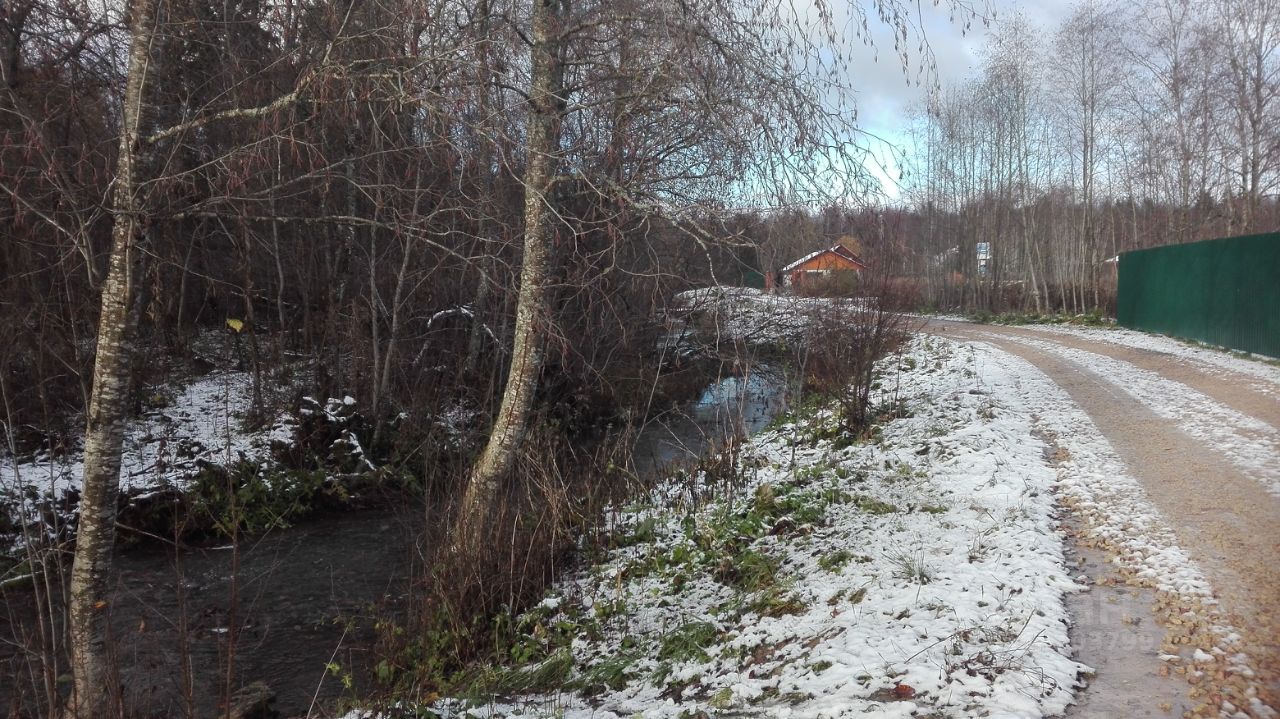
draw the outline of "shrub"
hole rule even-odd
[[[238,532],[260,532],[287,526],[290,519],[311,510],[328,496],[337,497],[345,491],[338,484],[331,482],[325,472],[317,470],[282,470],[266,463],[241,460],[225,466],[203,463],[188,492],[188,500],[193,509],[197,526],[209,526],[215,533],[230,536]]]
[[[806,390],[834,400],[838,408],[838,418],[842,431],[851,437],[861,437],[873,420],[871,394],[875,384],[875,368],[877,361],[892,351],[906,338],[903,316],[889,309],[896,304],[883,286],[880,292],[854,301],[827,305],[818,310],[810,326],[805,343],[806,352],[802,364]]]

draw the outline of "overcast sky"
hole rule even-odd
[[[859,125],[865,130],[891,142],[902,143],[910,108],[924,100],[928,87],[915,82],[919,59],[912,44],[912,66],[908,83],[893,52],[893,38],[885,27],[872,26],[878,51],[862,46],[854,48],[850,84],[857,92],[856,100],[859,112]],[[943,88],[959,83],[977,71],[989,33],[980,20],[974,20],[966,33],[960,18],[949,22],[947,11],[926,1],[921,3],[921,25],[937,63],[939,82]],[[996,21],[1020,10],[1032,24],[1050,36],[1075,5],[1077,0],[990,0]],[[898,193],[890,186],[885,188],[893,198]],[[889,153],[877,153],[886,158]]]

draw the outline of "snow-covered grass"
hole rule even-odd
[[[883,387],[904,387],[901,398],[882,393],[882,406],[905,408],[905,415],[885,422],[867,442],[827,441],[833,419],[827,411],[778,425],[748,442],[737,461],[738,481],[727,486],[703,475],[674,478],[618,512],[612,526],[612,548],[554,587],[544,602],[517,619],[512,666],[492,669],[472,689],[473,701],[447,700],[433,706],[436,711],[498,716],[667,717],[742,713],[794,718],[872,714],[879,717],[938,716],[1040,717],[1063,712],[1085,667],[1071,660],[1064,595],[1080,589],[1068,575],[1055,517],[1055,471],[1045,459],[1046,444],[1033,437],[1033,417],[989,389],[1007,383],[1001,369],[978,361],[974,351],[944,340],[920,339],[882,365]]]
[[[730,342],[744,342],[754,344],[768,344],[798,338],[811,326],[815,315],[835,309],[858,309],[866,306],[864,299],[839,299],[773,294],[750,288],[710,287],[678,293],[673,301],[673,307],[684,313],[700,314],[713,324],[714,339]]]
[[[968,314],[961,315],[938,312],[928,312],[919,316],[940,320],[981,324],[1037,327],[1042,326],[1073,326],[1103,328],[1114,327],[1114,319],[1105,317],[1097,312],[1078,314],[1055,313],[1043,314],[1014,311],[1008,311],[996,314],[986,311],[973,311]]]
[[[221,370],[199,377],[187,384],[150,387],[143,394],[143,412],[126,426],[121,458],[120,489],[126,505],[142,506],[169,493],[186,493],[207,467],[246,463],[265,469],[269,464],[273,445],[294,441],[295,419],[283,412],[270,423],[249,425],[252,403],[252,378],[248,372]],[[11,551],[62,541],[74,525],[84,468],[82,444],[77,437],[72,447],[53,453],[45,451],[32,456],[17,457],[0,450],[0,527],[0,552],[11,555]]]
[[[149,407],[127,427],[122,456],[121,489],[127,492],[157,487],[184,486],[201,462],[223,464],[242,458],[253,460],[266,456],[273,441],[292,441],[292,421],[285,414],[263,427],[250,429],[243,424],[252,403],[252,379],[248,372],[215,371],[171,392],[155,390],[145,399]],[[19,460],[7,455],[0,457],[0,492],[18,496],[28,489],[60,497],[66,490],[79,488],[83,471],[83,457],[79,448],[59,454],[44,454]]]

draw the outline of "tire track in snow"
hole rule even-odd
[[[1010,386],[998,388],[1000,400],[1011,408],[1031,413],[1068,456],[1059,463],[1059,493],[1064,503],[1082,518],[1089,538],[1115,555],[1118,563],[1134,583],[1158,590],[1158,605],[1169,628],[1170,653],[1160,656],[1197,685],[1207,679],[1213,691],[1193,687],[1192,697],[1206,702],[1195,716],[1204,716],[1206,711],[1234,719],[1245,717],[1274,718],[1278,714],[1260,698],[1253,661],[1243,649],[1241,635],[1224,616],[1213,589],[1200,568],[1178,542],[1175,534],[1099,427],[1069,393],[1031,362],[980,340],[971,341],[986,360],[1014,378]],[[1198,651],[1190,652],[1193,641]]]
[[[1065,325],[1027,325],[1024,329],[1052,336],[1073,337],[1086,341],[1109,344],[1171,357],[1222,379],[1247,382],[1249,388],[1269,397],[1280,399],[1280,366],[1232,355],[1226,350],[1198,346],[1166,336],[1119,328],[1089,328]]]
[[[1101,354],[1064,346],[1051,341],[1008,335],[1005,339],[1057,356],[1095,371],[1161,417],[1174,421],[1184,431],[1224,455],[1229,462],[1248,476],[1260,482],[1274,496],[1280,497],[1280,432],[1268,424],[1232,409],[1182,383],[1165,378],[1159,374]]]
[[[1218,352],[1198,351],[1203,354],[1212,354],[1222,365],[1206,362],[1191,353],[1197,348],[1183,347],[1181,351],[1168,351],[1135,345],[1146,339],[1165,339],[1166,344],[1175,342],[1166,338],[1152,338],[1127,330],[1095,330],[1092,335],[1052,326],[1002,327],[1000,332],[1053,341],[1066,346],[1104,355],[1156,373],[1168,379],[1183,383],[1238,412],[1267,423],[1280,431],[1280,368],[1259,361],[1242,359]],[[1269,371],[1277,376],[1269,378],[1265,376]]]

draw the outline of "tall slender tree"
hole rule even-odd
[[[529,418],[543,365],[549,310],[547,296],[553,236],[552,192],[560,153],[560,131],[565,105],[563,94],[563,45],[565,29],[561,22],[569,7],[569,0],[534,0],[531,15],[531,66],[526,152],[523,253],[510,367],[498,415],[482,453],[471,472],[460,510],[455,542],[472,548],[482,535],[484,524],[497,494],[499,481],[511,471],[529,426]]]
[[[77,719],[96,719],[117,713],[118,690],[113,685],[107,642],[118,488],[124,430],[129,414],[131,367],[138,320],[136,300],[143,256],[142,202],[137,175],[143,145],[140,131],[145,100],[149,54],[156,18],[157,0],[135,0],[132,8],[131,35],[112,200],[113,226],[107,276],[102,292],[93,382],[84,441],[84,463],[78,532],[70,586],[70,630],[74,684],[70,710]]]

